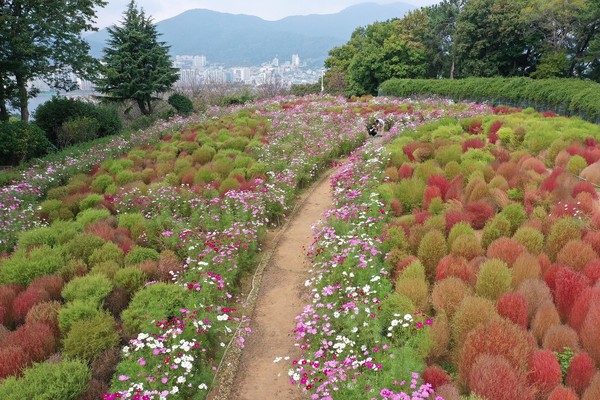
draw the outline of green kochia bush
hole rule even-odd
[[[143,330],[147,332],[153,329],[153,325],[148,322],[163,320],[178,315],[180,309],[187,307],[189,292],[183,287],[171,284],[160,283],[156,283],[145,287],[141,290],[137,292],[131,301],[128,308],[122,312],[122,318],[125,331],[130,334],[134,334]]]
[[[101,313],[91,318],[78,321],[73,324],[66,337],[63,342],[63,354],[69,357],[78,358],[87,362],[91,362],[98,358],[105,350],[112,348],[118,345],[120,340],[115,328],[116,323],[113,317],[106,313]]]
[[[55,149],[45,135],[43,130],[34,124],[18,121],[20,122],[0,122],[0,165],[16,165],[31,158],[42,156]]]
[[[84,362],[77,360],[69,360],[56,363],[42,363],[36,364],[32,367],[24,370],[23,378],[9,377],[0,383],[0,397],[4,400],[22,400],[26,399],[45,400],[74,400],[87,389],[88,383],[91,378],[91,373],[88,367]]]
[[[107,277],[100,275],[87,275],[82,277],[78,277],[70,281],[63,289],[61,293],[63,298],[68,301],[74,301],[79,300],[99,306],[106,296],[111,292],[113,285]]]
[[[55,274],[64,265],[65,261],[61,248],[51,248],[48,246],[44,245],[32,250],[28,253],[24,250],[20,250],[14,253],[11,257],[0,262],[0,283],[14,283],[26,286],[37,277]]]
[[[72,325],[78,321],[95,317],[97,315],[101,312],[97,305],[92,302],[88,302],[81,300],[77,300],[68,303],[60,309],[58,319],[59,317],[59,327],[64,336],[71,329]]]

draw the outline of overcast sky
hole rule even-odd
[[[157,22],[177,15],[188,9],[203,8],[221,12],[254,15],[269,20],[276,20],[292,15],[322,14],[335,13],[351,5],[368,2],[370,0],[137,0],[138,7],[140,7]],[[108,5],[97,12],[97,25],[101,28],[118,23],[126,7],[130,0],[108,0]],[[403,0],[402,2],[419,7],[438,3],[440,0]],[[383,4],[397,2],[393,0],[377,0],[372,2]]]

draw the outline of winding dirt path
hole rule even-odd
[[[275,357],[289,356],[297,359],[300,354],[296,347],[292,331],[295,326],[295,318],[301,311],[306,300],[304,283],[308,276],[309,261],[305,255],[313,239],[311,228],[322,216],[323,212],[332,207],[332,200],[328,178],[334,170],[329,170],[319,181],[300,198],[300,206],[277,239],[272,255],[264,270],[256,303],[250,326],[252,331],[247,340],[241,355],[240,364],[229,396],[229,400],[252,400],[275,399],[293,400],[305,398],[299,388],[289,384],[288,370],[291,363],[283,360],[274,364]]]

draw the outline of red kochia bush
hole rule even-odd
[[[579,182],[573,187],[572,192],[572,196],[573,198],[577,197],[578,194],[584,192],[588,193],[593,196],[594,200],[598,198],[598,195],[596,191],[594,186],[588,182]]]
[[[460,222],[466,222],[470,224],[470,216],[466,212],[455,210],[448,210],[444,215],[446,228],[446,232],[450,232],[450,231],[454,225]]]
[[[582,275],[568,268],[560,268],[557,272],[556,276],[554,296],[557,309],[562,320],[567,321],[570,314],[572,306],[576,299],[588,286],[587,279]]]
[[[567,369],[566,380],[567,385],[574,389],[579,395],[583,394],[585,390],[589,385],[596,371],[594,360],[585,352],[580,352],[575,355],[571,361]]]
[[[595,361],[596,363],[600,364],[600,340],[598,340],[598,332],[600,332],[600,295],[596,291],[591,300],[589,310],[580,331],[581,340],[584,348]]]
[[[450,186],[450,182],[443,176],[439,175],[432,175],[428,178],[427,183],[428,186],[433,186],[439,188],[440,191],[442,196],[440,197],[444,198]]]
[[[600,259],[596,259],[596,260],[591,261],[586,265],[582,271],[583,275],[589,280],[590,285],[595,285],[600,278]]]
[[[12,325],[12,305],[14,300],[17,296],[17,291],[14,287],[7,285],[0,285],[0,325],[8,326]]]
[[[436,281],[440,281],[448,277],[453,276],[458,278],[462,280],[467,283],[469,283],[469,271],[468,264],[467,260],[463,257],[456,256],[452,255],[447,255],[441,259],[438,263],[435,273],[437,273],[435,277]]]
[[[21,347],[13,346],[8,347],[4,347],[0,348],[0,380],[7,377],[20,375],[22,369],[27,366],[27,359],[26,355],[24,351]]]
[[[500,237],[494,241],[488,246],[487,253],[487,258],[496,258],[501,260],[505,262],[511,268],[518,257],[526,251],[525,247],[515,239],[506,237]]]
[[[550,394],[547,400],[579,400],[579,396],[577,394],[573,389],[560,385],[555,387],[553,391]]]
[[[579,333],[582,327],[590,307],[591,302],[595,292],[600,292],[600,288],[586,288],[580,293],[573,303],[569,317],[569,325]]]
[[[422,378],[425,383],[430,383],[434,390],[443,385],[452,383],[451,377],[449,376],[447,372],[440,367],[436,365],[426,366],[423,372]]]
[[[471,225],[474,229],[482,229],[487,221],[496,213],[493,208],[486,200],[477,200],[469,203],[465,206],[465,210],[469,218]]]
[[[45,290],[34,287],[30,287],[24,291],[19,294],[15,299],[12,306],[13,310],[13,315],[16,321],[20,323],[24,321],[27,314],[32,307],[37,304],[50,300],[50,296]]]
[[[470,371],[469,378],[469,387],[472,392],[487,399],[500,400],[512,400],[516,399],[525,400],[529,400],[533,399],[532,392],[526,385],[522,376],[508,360],[502,356],[489,354],[481,354],[475,360],[473,367]]]
[[[435,186],[427,186],[424,191],[423,194],[422,206],[424,209],[428,209],[431,203],[432,199],[437,198],[443,198],[441,192],[439,188]]]
[[[533,344],[530,340],[526,331],[511,322],[504,319],[496,319],[484,325],[480,325],[471,331],[468,335],[460,351],[459,362],[459,377],[464,383],[469,377],[475,361],[478,356],[485,353],[504,357],[516,371],[525,371],[527,367],[529,357],[533,349]]]
[[[56,351],[56,341],[51,329],[48,325],[41,323],[34,323],[32,324],[26,324],[20,327],[15,331],[4,339],[0,347],[5,347],[14,346],[22,348],[24,350],[28,362],[40,362],[44,360],[49,356]]]
[[[404,163],[400,168],[399,167],[398,174],[399,178],[404,179],[406,179],[412,177],[413,171],[409,164]]]
[[[555,355],[549,350],[536,350],[530,356],[529,361],[527,379],[528,383],[536,388],[539,393],[546,396],[557,386],[561,384],[562,380],[562,375],[561,368]]]
[[[562,325],[558,324],[549,327],[543,338],[542,348],[558,352],[562,352],[565,347],[571,348],[574,352],[580,349],[577,332],[567,325]]]
[[[472,148],[476,149],[483,148],[484,144],[481,138],[478,137],[465,140],[462,144],[462,149],[463,153],[467,151],[468,149]]]
[[[29,288],[36,288],[44,290],[49,294],[51,300],[62,300],[61,292],[64,285],[64,281],[62,277],[58,275],[47,275],[36,278],[30,285]]]
[[[598,257],[595,251],[591,245],[581,240],[569,240],[559,251],[557,255],[557,262],[567,266],[577,271],[581,271],[588,263]]]
[[[590,384],[586,390],[581,398],[581,400],[596,400],[600,399],[600,372],[596,372],[590,383]]]
[[[528,306],[526,298],[520,292],[506,292],[496,301],[496,307],[499,315],[507,319],[520,326],[526,330],[528,326]]]

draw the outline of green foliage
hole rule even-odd
[[[56,134],[56,145],[60,148],[62,148],[80,143],[91,141],[98,137],[99,125],[98,121],[96,119],[84,116],[70,119],[63,122]]]
[[[553,351],[553,353],[557,358],[561,369],[562,375],[564,380],[567,374],[568,368],[575,354],[573,349],[564,346],[563,351],[559,352]]]
[[[123,15],[120,26],[113,26],[108,29],[109,37],[104,53],[104,70],[102,75],[97,81],[97,89],[111,99],[118,100],[134,100],[143,114],[148,115],[153,114],[153,97],[158,93],[163,93],[169,91],[178,78],[177,70],[173,68],[168,52],[170,48],[158,40],[158,34],[157,29],[151,18],[146,16],[144,12],[137,9],[135,3],[131,2]]]
[[[92,180],[91,188],[98,191],[102,193],[105,192],[106,188],[113,184],[113,179],[110,175],[106,174],[100,174],[95,177],[93,181]]]
[[[580,172],[586,167],[587,167],[587,163],[586,161],[582,156],[578,155],[573,155],[569,160],[567,164],[567,170],[571,173],[575,175],[579,175]]]
[[[448,235],[447,244],[448,242],[448,247],[452,247],[452,245],[455,239],[462,235],[466,235],[475,236],[475,232],[469,223],[461,221],[453,225]]]
[[[505,217],[509,221],[510,225],[510,229],[511,235],[524,223],[527,218],[527,214],[523,205],[519,203],[514,203],[506,206],[502,210],[499,214]]]
[[[80,259],[89,264],[89,259],[95,250],[103,246],[105,242],[100,237],[86,233],[78,235],[65,244],[64,249],[66,253],[72,258]]]
[[[124,252],[119,246],[112,242],[105,242],[102,246],[98,248],[93,251],[89,258],[89,264],[92,266],[105,262],[110,261],[116,262],[118,264],[122,264],[124,257]]]
[[[35,228],[21,233],[17,244],[19,248],[27,248],[42,245],[55,246],[66,243],[78,234],[81,230],[79,225],[72,221],[55,221],[51,226]]]
[[[160,321],[177,314],[181,308],[186,308],[187,299],[189,292],[183,287],[171,284],[161,283],[156,283],[145,287],[137,292],[131,301],[128,308],[122,312],[122,317],[124,328],[129,334],[134,334],[143,330],[146,331],[151,330],[152,325],[151,321]]]
[[[530,254],[536,255],[540,254],[543,249],[544,243],[544,237],[543,233],[536,229],[529,227],[524,226],[518,229],[515,233],[513,237],[527,249]]]
[[[81,320],[92,318],[101,312],[97,305],[86,301],[78,300],[65,304],[59,311],[59,325],[61,333],[64,335],[69,331],[74,323]]]
[[[35,278],[46,275],[52,275],[59,271],[65,261],[61,248],[52,248],[46,245],[35,248],[28,253],[22,249],[12,254],[12,257],[0,261],[0,282],[5,283],[14,283],[27,287]]]
[[[90,208],[94,208],[102,201],[104,197],[102,195],[96,194],[91,194],[87,196],[87,197],[80,201],[79,208],[81,210],[85,210]]]
[[[420,208],[423,197],[423,193],[425,189],[426,185],[424,181],[414,176],[411,178],[401,180],[398,184],[395,191],[395,196],[401,201],[404,212],[409,212],[416,208]]]
[[[551,260],[556,260],[556,258],[561,249],[571,240],[581,239],[581,230],[574,218],[564,217],[553,224],[547,237],[545,251]]]
[[[173,93],[168,99],[168,103],[173,107],[174,107],[178,114],[185,116],[189,115],[194,111],[194,107],[192,101],[186,96],[182,94],[178,93]]]
[[[156,261],[159,259],[159,254],[155,249],[138,246],[135,246],[126,256],[124,261],[126,265],[133,265],[141,263],[147,260],[151,260]]]
[[[512,275],[510,268],[502,261],[498,259],[491,259],[484,262],[480,267],[475,288],[477,294],[482,297],[495,301],[503,294],[511,289]]]
[[[427,272],[428,276],[433,276],[438,263],[448,252],[446,241],[443,233],[437,230],[433,230],[426,233],[422,239],[419,245],[417,254],[419,259],[423,264]]]
[[[18,121],[16,122],[8,122],[0,121],[0,165],[17,165],[33,158],[42,156],[56,149],[47,138],[43,130],[35,124]]]
[[[63,354],[68,357],[77,358],[89,364],[96,359],[106,350],[118,346],[120,342],[119,336],[116,330],[116,322],[112,316],[106,313],[99,313],[93,317],[74,322],[71,328],[63,341]]]
[[[68,302],[79,301],[86,302],[93,305],[99,306],[112,290],[113,286],[112,282],[106,277],[102,275],[88,275],[81,277],[76,277],[67,284],[66,284],[61,293],[62,297]]]
[[[46,400],[75,400],[86,390],[91,379],[91,373],[88,367],[84,362],[77,360],[68,360],[55,363],[48,362],[35,364],[30,368],[25,369],[21,378],[9,377],[0,383],[0,398],[7,400],[21,400],[25,399]]]
[[[510,236],[511,228],[511,224],[505,216],[499,214],[494,217],[486,222],[482,232],[481,245],[486,249],[492,242],[501,237],[506,236]]]
[[[442,166],[447,166],[448,163],[453,162],[457,163],[461,161],[462,149],[461,144],[452,144],[450,145],[442,146],[436,150],[434,156],[436,161]]]
[[[127,290],[127,292],[131,295],[140,289],[148,280],[148,279],[145,273],[139,269],[135,267],[128,267],[118,270],[114,276],[114,282],[119,286]]]

